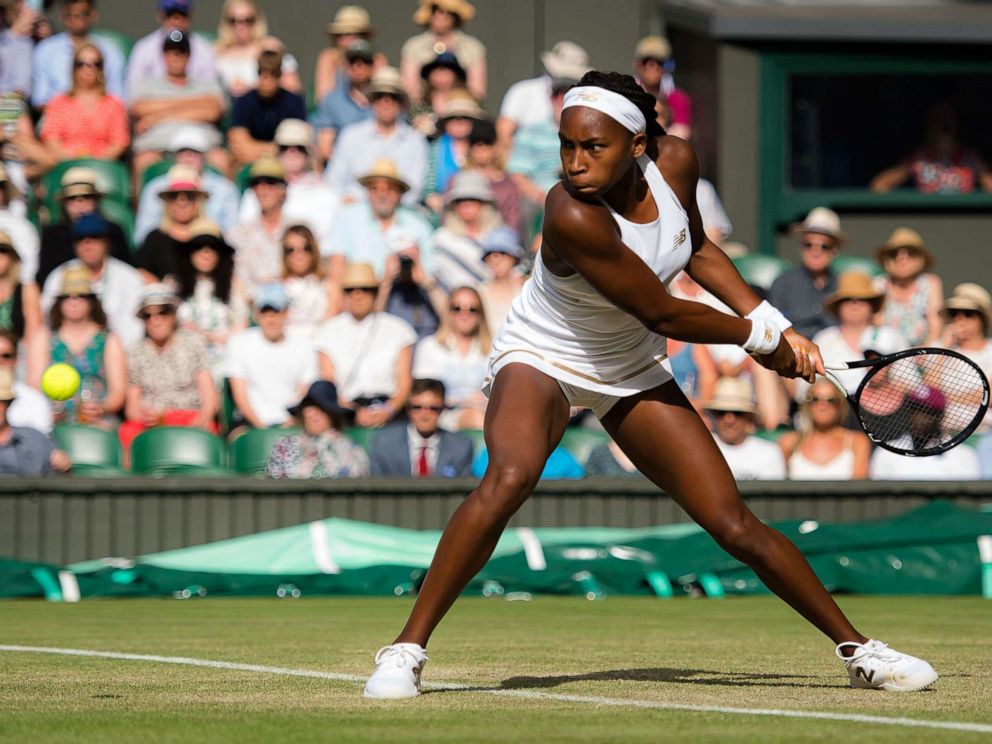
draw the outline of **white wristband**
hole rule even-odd
[[[744,317],[750,320],[758,319],[770,321],[781,333],[792,327],[792,323],[776,308],[764,299],[760,304]]]
[[[756,318],[751,320],[752,324],[751,332],[747,340],[742,346],[748,353],[765,355],[770,354],[776,350],[781,340],[781,332],[771,321]]]

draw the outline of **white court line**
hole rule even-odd
[[[717,713],[837,721],[986,733],[992,733],[992,724],[927,720],[901,717],[895,718],[857,714],[780,709],[746,708],[722,706],[684,704],[653,701],[541,692],[530,690],[491,689],[456,683],[425,683],[424,688],[435,690],[462,690],[530,700],[580,703],[600,706],[623,707],[707,713]],[[159,663],[242,671],[360,683],[365,683],[365,677],[340,673],[191,658],[65,648],[12,645],[0,645],[0,652],[39,653]]]

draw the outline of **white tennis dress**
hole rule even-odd
[[[533,273],[512,305],[509,315],[494,340],[484,392],[488,396],[497,373],[509,363],[524,363],[558,380],[571,405],[590,407],[600,417],[619,399],[647,390],[673,379],[665,338],[646,329],[638,320],[606,299],[578,273],[562,278],[546,269],[539,253],[536,258]],[[687,213],[651,158],[642,155],[637,162],[644,173],[660,217],[649,224],[631,223],[606,205],[620,229],[622,242],[646,263],[666,286],[685,266],[691,254],[691,240]]]

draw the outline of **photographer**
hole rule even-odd
[[[421,340],[437,331],[447,300],[447,295],[424,269],[420,260],[420,252],[416,244],[411,242],[386,258],[384,277],[377,303],[377,309],[402,318],[412,325]]]

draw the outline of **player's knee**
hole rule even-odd
[[[729,518],[721,522],[711,533],[715,540],[729,553],[742,562],[749,563],[760,559],[768,543],[765,525],[752,516],[747,516]]]
[[[506,510],[514,511],[527,497],[538,480],[540,472],[534,473],[532,468],[515,463],[491,463],[478,490],[479,496],[489,505],[501,511]]]

